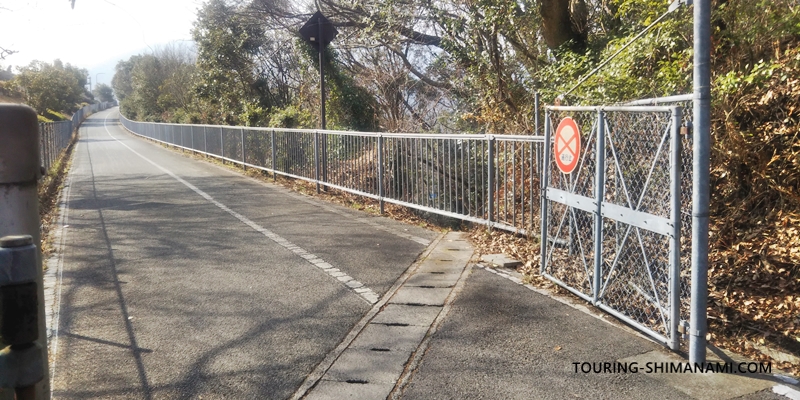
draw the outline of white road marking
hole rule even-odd
[[[113,139],[147,162],[151,164],[204,198],[208,201],[274,242],[291,251],[339,281],[348,289],[355,293],[370,304],[376,304],[379,298],[378,294],[365,286],[345,273],[335,268],[321,258],[316,256],[282,237],[267,229],[262,227],[246,217],[240,214],[218,201],[208,194],[180,177],[131,148],[111,134],[107,126],[108,115],[104,120],[104,127],[108,135]],[[349,285],[350,281],[359,285],[357,290]]]
[[[49,317],[46,322],[50,323],[48,327],[49,344],[49,357],[52,361],[50,368],[50,389],[52,397],[53,386],[52,384],[55,380],[59,333],[60,315],[60,310],[62,295],[62,288],[64,257],[64,249],[68,233],[69,219],[69,202],[71,193],[73,173],[68,171],[60,201],[59,210],[60,215],[57,230],[54,235],[58,238],[56,255],[47,261],[48,267],[45,277],[47,283],[48,291],[54,291],[52,308]],[[78,143],[76,142],[73,149],[72,158],[78,152]]]

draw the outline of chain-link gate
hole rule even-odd
[[[542,274],[561,286],[632,325],[675,350],[679,348],[678,324],[681,319],[681,140],[682,109],[678,107],[547,107],[545,122],[545,161],[542,206]]]

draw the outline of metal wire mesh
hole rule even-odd
[[[684,192],[691,192],[691,181],[687,182],[682,162],[686,162],[687,153],[677,126],[682,120],[680,107],[551,107],[546,114],[545,122],[551,133],[557,122],[571,117],[582,133],[578,168],[569,175],[558,170],[557,155],[547,157],[546,206],[542,272],[550,279],[675,348],[677,344],[677,325],[689,303],[684,278],[680,238],[676,225],[684,219],[680,212],[685,202]],[[673,279],[680,280],[674,291],[672,285]],[[599,250],[601,255],[599,259],[594,258]],[[598,155],[597,146],[603,150]]]
[[[672,135],[671,113],[667,111],[650,111],[646,112],[605,112],[606,142],[606,177],[604,191],[604,201],[623,206],[629,209],[669,219],[671,212],[671,188],[670,139]],[[671,335],[668,328],[669,290],[669,238],[619,221],[604,219],[603,258],[603,292],[598,296],[603,303],[664,336]]]
[[[693,137],[692,133],[693,105],[693,95],[689,95],[677,96],[663,98],[645,99],[629,104],[651,105],[678,106],[682,108],[681,127],[681,146],[680,159],[681,170],[680,177],[681,187],[680,191],[681,203],[681,241],[680,245],[681,253],[680,283],[681,291],[681,320],[689,321],[691,293],[691,263],[692,243],[691,239],[692,225],[692,218],[691,213],[692,209],[693,157]]]
[[[548,201],[545,219],[546,229],[546,239],[543,243],[545,264],[544,273],[564,286],[576,291],[579,296],[591,300],[594,296],[594,242],[593,238],[594,215],[585,208],[577,208],[558,201]],[[570,111],[555,111],[546,113],[545,122],[552,133],[558,124],[556,122],[568,117],[575,121],[579,131],[578,165],[572,174],[565,174],[558,168],[555,155],[546,162],[547,173],[546,185],[550,193],[557,194],[549,188],[559,190],[558,194],[575,195],[589,200],[594,196],[596,172],[597,113],[592,109]]]

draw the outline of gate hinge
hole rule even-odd
[[[683,320],[681,320],[678,325],[678,331],[681,335],[683,340],[687,340],[689,337],[690,326],[689,321]]]

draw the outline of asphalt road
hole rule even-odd
[[[411,399],[552,399],[573,398],[630,399],[800,399],[798,381],[769,374],[747,374],[579,372],[576,365],[645,365],[649,363],[686,363],[681,357],[592,311],[573,298],[565,300],[523,285],[512,273],[464,265],[472,250],[466,242],[458,244],[427,230],[318,201],[274,185],[261,183],[213,164],[197,161],[130,134],[117,125],[115,109],[93,115],[83,126],[66,187],[61,238],[64,244],[55,314],[58,330],[51,340],[54,398],[286,399],[291,397],[380,399],[385,397]],[[454,250],[469,252],[456,264]],[[740,362],[722,353],[717,361]],[[443,274],[452,269],[455,277],[445,282]],[[422,252],[431,256],[415,265]]]
[[[210,164],[193,160],[126,133],[116,121],[116,108],[93,115],[83,125],[70,172],[56,352],[53,370],[53,395],[59,398],[288,398],[312,370],[338,343],[426,247],[423,243],[436,237],[434,232],[303,198],[276,186],[265,185]]]

